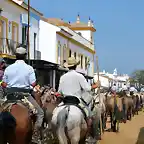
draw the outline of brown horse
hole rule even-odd
[[[52,115],[53,111],[60,102],[58,102],[57,97],[55,95],[55,91],[54,89],[47,86],[43,86],[45,87],[41,87],[41,89],[39,89],[39,92],[34,93],[34,96],[38,104],[43,108],[44,112],[43,130],[41,132],[41,140],[44,141],[42,140],[52,143],[51,140],[56,140],[54,139],[53,138],[53,134],[51,130],[52,130],[51,127],[51,123]],[[46,127],[47,125],[48,127],[48,128]]]
[[[122,97],[123,111],[123,115],[124,113],[123,118],[125,123],[126,121],[127,120],[131,120],[132,116],[132,113],[134,106],[132,97],[129,97],[125,95],[125,96]]]
[[[1,107],[0,120],[0,143],[3,144],[8,144],[6,143],[13,144],[29,144],[31,142],[33,129],[33,124],[35,120],[30,116],[28,108],[20,103],[18,103],[15,101],[12,105],[11,103],[11,108],[9,110]]]
[[[107,97],[106,100],[106,107],[107,111],[110,115],[111,123],[111,128],[114,132],[118,132],[119,130],[119,123],[121,118],[122,108],[122,102],[121,98],[120,98],[117,96],[115,96],[111,95],[111,97]]]

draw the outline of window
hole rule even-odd
[[[87,57],[85,57],[85,70],[87,70],[87,63],[88,65]]]
[[[0,16],[0,53],[3,52],[3,53],[7,53],[7,50],[8,40],[4,40],[9,37],[6,36],[8,36],[7,33],[8,35],[7,31],[8,23],[8,19],[2,16]]]
[[[63,60],[67,60],[67,49],[65,44],[64,43],[63,50]]]
[[[74,56],[76,60],[76,52],[74,52]]]
[[[81,55],[81,68],[83,68],[83,55]]]
[[[36,45],[37,33],[34,33],[34,59],[36,59]]]
[[[58,64],[62,63],[61,62],[60,55],[61,57],[61,45],[59,41],[58,46]]]
[[[69,57],[71,57],[71,50],[69,50]]]
[[[27,44],[27,33],[28,27],[23,25],[22,28],[22,44],[25,44],[23,45]]]

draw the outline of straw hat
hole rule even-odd
[[[74,66],[81,64],[80,63],[80,61],[76,60],[75,57],[70,57],[69,56],[68,61],[67,63],[64,63],[64,67],[68,68]]]
[[[16,47],[16,54],[27,54],[27,50],[26,49],[22,47],[18,47],[17,49]]]

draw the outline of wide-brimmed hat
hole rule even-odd
[[[64,67],[68,68],[74,66],[81,64],[80,63],[80,61],[75,59],[75,57],[70,57],[69,56],[68,61],[67,63],[64,63]]]
[[[16,47],[16,54],[21,54],[22,55],[27,54],[27,50],[26,49],[22,47],[18,47],[17,49]]]

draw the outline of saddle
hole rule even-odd
[[[88,111],[83,103],[81,103],[79,99],[77,97],[73,96],[67,96],[63,98],[63,101],[64,105],[73,105],[80,109],[84,116],[85,121],[86,120],[88,116]]]
[[[30,94],[30,90],[19,88],[8,88],[4,89],[4,96],[6,98],[2,100],[0,105],[1,109],[1,113],[2,111],[6,111],[10,112],[12,108],[12,106],[16,104],[18,105],[25,106],[27,108],[28,108],[30,116],[31,115],[36,114],[36,110],[32,104],[31,105],[31,101],[30,103],[27,98]]]

